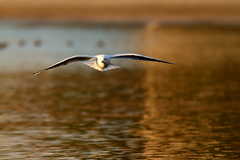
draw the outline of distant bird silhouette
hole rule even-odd
[[[76,55],[65,59],[50,66],[45,69],[38,71],[32,74],[36,75],[42,72],[47,70],[65,65],[67,65],[71,63],[81,61],[86,61],[83,63],[97,70],[101,71],[105,71],[113,69],[120,68],[120,67],[113,64],[111,64],[110,60],[113,59],[129,59],[134,60],[151,61],[167,63],[172,64],[176,64],[174,63],[165,61],[150,57],[138,54],[132,53],[120,53],[122,54],[108,55],[98,55],[94,56],[86,55]]]

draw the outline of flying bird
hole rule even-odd
[[[120,53],[122,54],[108,55],[103,55],[105,54],[93,56],[87,55],[77,55],[67,58],[48,67],[42,70],[40,70],[32,74],[36,75],[44,71],[58,67],[70,64],[74,62],[83,61],[84,63],[85,64],[97,70],[101,71],[105,71],[113,69],[120,68],[119,66],[115,65],[110,62],[111,59],[129,59],[134,60],[151,61],[167,63],[172,64],[176,64],[171,62],[161,60],[154,58],[138,54],[132,53]]]

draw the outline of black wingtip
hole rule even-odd
[[[164,63],[170,64],[177,65],[177,63],[164,61]]]
[[[35,76],[39,74],[43,71],[45,70],[41,70],[39,71],[33,73],[31,73]]]

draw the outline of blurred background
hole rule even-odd
[[[1,0],[0,16],[4,19],[8,18],[33,19],[51,19],[91,20],[102,21],[100,20],[113,21],[124,21],[128,20],[132,21],[161,20],[159,19],[174,20],[181,20],[185,19],[190,20],[203,20],[234,21],[238,21],[240,13],[238,7],[240,2],[237,0],[214,0],[210,1],[206,0],[197,1],[185,0],[159,1],[161,0],[135,0],[129,1],[127,0],[117,1],[97,0],[99,1],[91,0],[86,1],[80,0],[74,0],[70,1],[64,0],[54,0],[50,1],[44,0],[39,1],[19,0],[12,2],[5,0]]]
[[[170,1],[150,0],[113,1],[101,0],[70,0],[41,0],[37,1],[21,0],[10,1],[0,0],[0,138],[0,159],[176,159],[213,159],[218,160],[239,159],[240,137],[239,111],[240,101],[240,28],[240,0],[216,0],[208,1],[174,0]],[[70,56],[75,55],[86,55],[127,53],[133,52],[176,63],[178,65],[172,65],[161,63],[116,60],[112,62],[122,68],[105,72],[96,71],[81,63],[77,63],[47,71],[35,77],[32,73]]]

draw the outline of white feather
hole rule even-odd
[[[100,71],[103,71],[103,68],[99,67],[96,62],[97,61],[90,61],[88,62],[84,62],[84,64],[88,65],[88,66]]]
[[[120,68],[122,67],[112,64],[109,65],[109,66],[103,69],[103,71],[105,71],[115,69]]]

